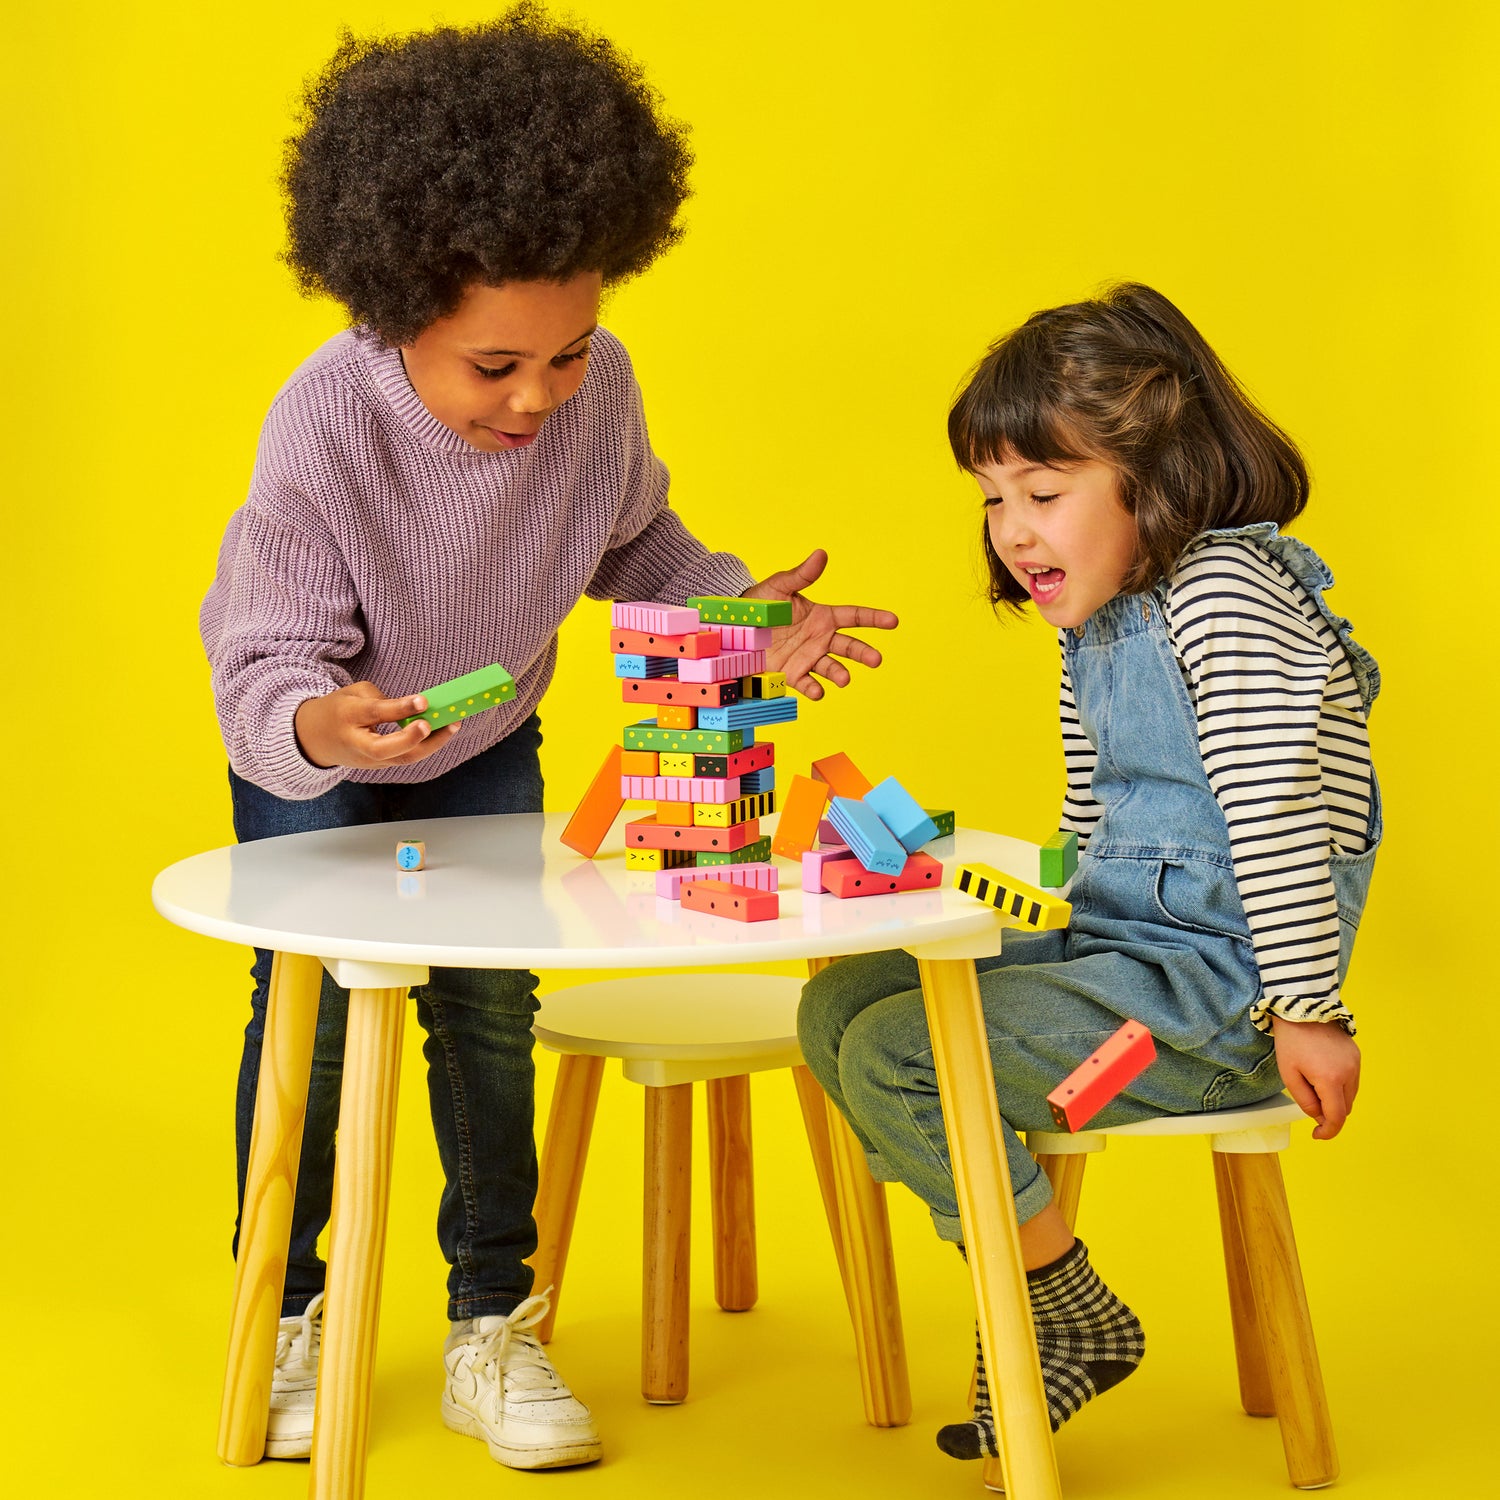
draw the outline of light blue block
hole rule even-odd
[[[662,677],[675,672],[676,662],[675,658],[662,658],[640,655],[616,654],[614,658],[616,678],[645,679]]]
[[[702,728],[725,729],[792,721],[798,717],[798,706],[795,699],[789,696],[775,699],[746,699],[732,705],[722,707],[702,708],[698,709],[698,722]]]
[[[740,776],[741,794],[762,793],[774,790],[775,783],[775,766],[769,766]]]
[[[863,868],[872,873],[896,875],[900,873],[906,864],[907,852],[873,810],[861,801],[835,796],[829,805],[828,818]]]
[[[908,852],[915,852],[925,843],[939,836],[937,825],[894,777],[888,777],[864,795],[863,804],[874,812]]]

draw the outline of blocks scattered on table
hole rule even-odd
[[[994,907],[1017,925],[1035,930],[1050,930],[1066,927],[1071,915],[1071,904],[1065,900],[1042,891],[982,863],[969,863],[958,866],[955,877],[956,888]]]
[[[777,891],[779,883],[779,872],[774,865],[764,862],[707,866],[680,870],[664,870],[657,875],[656,888],[658,896],[672,900],[679,900],[682,883],[705,879],[717,879],[765,891]]]
[[[1053,1120],[1060,1130],[1072,1132],[1080,1130],[1143,1071],[1156,1057],[1154,1042],[1148,1029],[1139,1022],[1128,1020],[1046,1097]]]
[[[956,815],[953,809],[934,809],[928,808],[924,810],[927,816],[932,820],[937,831],[936,837],[943,837],[952,836],[956,829]]]
[[[620,793],[620,765],[623,752],[619,745],[611,746],[604,762],[561,835],[562,842],[588,858],[593,857],[626,800]]]
[[[612,630],[610,639],[612,653],[671,658],[676,657],[697,658],[718,655],[722,648],[722,637],[718,632],[704,630],[682,635],[658,635],[653,633],[623,630]]]
[[[700,880],[685,884],[681,891],[681,902],[684,908],[743,922],[774,920],[779,917],[779,897],[775,892],[761,891],[720,880]]]
[[[1040,875],[1039,884],[1044,887],[1062,887],[1076,873],[1078,858],[1078,841],[1076,832],[1060,830],[1047,839],[1040,847]]]
[[[422,719],[437,728],[460,721],[511,700],[517,695],[515,681],[503,666],[492,664],[425,690],[421,695],[427,699],[428,709],[422,713],[405,717],[400,722],[403,727]]]
[[[417,840],[400,840],[396,847],[396,862],[399,870],[408,872],[424,870],[426,860],[425,841]]]
[[[760,627],[786,626],[792,623],[792,606],[790,601],[775,601],[719,596],[697,596],[688,601],[689,606],[697,610],[700,620],[705,624],[713,624]]]
[[[855,799],[861,799],[871,790],[872,784],[859,770],[845,753],[841,752],[813,762],[813,777],[829,785],[832,795]]]
[[[817,827],[827,803],[828,789],[826,785],[795,774],[784,799],[777,829],[772,840],[772,849],[777,854],[790,859],[798,859],[814,845]]]
[[[829,820],[862,866],[871,873],[898,875],[906,863],[908,852],[884,824],[875,811],[864,802],[841,796],[834,796],[829,804]]]
[[[835,859],[825,866],[821,873],[825,889],[837,897],[846,899],[856,897],[941,887],[944,873],[942,863],[925,854],[914,853],[909,856],[901,870],[895,874],[873,873],[862,866],[856,858]]]
[[[852,859],[848,846],[838,843],[834,843],[818,849],[804,852],[801,856],[801,884],[803,891],[813,894],[822,894],[826,889],[823,878],[826,867],[832,862],[843,859]]]
[[[925,843],[938,836],[937,826],[894,777],[888,777],[865,794],[862,804],[873,812],[908,853],[913,853]]]

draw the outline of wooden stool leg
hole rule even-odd
[[[796,1065],[791,1070],[840,1276],[848,1299],[848,1289],[828,1121],[826,1095],[806,1065]]]
[[[1338,1461],[1279,1162],[1273,1152],[1256,1154],[1224,1153],[1224,1161],[1229,1175],[1265,1352],[1267,1370],[1292,1485],[1304,1489],[1330,1484],[1338,1475]]]
[[[934,1053],[934,1064],[953,1164],[959,1209],[974,1283],[981,1342],[984,1349],[1007,1490],[1014,1500],[1059,1500],[1060,1488],[1022,1260],[1007,1159],[975,969],[969,959],[922,959],[918,961]]]
[[[273,958],[239,1240],[230,1323],[230,1335],[217,1445],[218,1458],[228,1465],[252,1465],[263,1457],[292,1213],[300,1158],[323,968],[316,957],[276,953]]]
[[[539,1247],[531,1259],[536,1293],[552,1290],[549,1309],[535,1331],[539,1342],[548,1343],[552,1336],[604,1068],[605,1058],[581,1054],[564,1054],[560,1058],[541,1158],[535,1214]]]
[[[1241,1401],[1246,1414],[1258,1417],[1275,1416],[1275,1407],[1249,1274],[1230,1173],[1225,1155],[1214,1151],[1212,1155]]]
[[[685,1400],[688,1382],[689,1261],[691,1200],[692,1085],[686,1084],[646,1088],[644,1259],[642,1366],[642,1394],[649,1403],[670,1404]]]
[[[911,1417],[911,1400],[893,1252],[883,1186],[872,1179],[860,1143],[830,1099],[825,1106],[840,1219],[840,1237],[844,1250],[845,1283],[853,1324],[867,1422],[878,1427],[903,1426]]]
[[[350,991],[319,1374],[317,1386],[309,1494],[316,1500],[357,1500],[363,1493],[393,1151],[400,1066],[407,994],[405,988],[355,989]]]
[[[1035,1159],[1047,1177],[1052,1188],[1054,1200],[1070,1231],[1075,1230],[1087,1153],[1069,1153],[1065,1154],[1037,1154]]]
[[[707,1081],[707,1090],[714,1259],[715,1297],[721,1309],[738,1312],[752,1308],[758,1297],[750,1088],[747,1074]]]

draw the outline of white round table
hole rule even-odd
[[[261,1457],[322,968],[351,991],[310,1490],[318,1498],[362,1494],[404,1009],[408,987],[426,982],[429,968],[652,969],[806,959],[814,970],[842,955],[902,947],[918,958],[1001,1443],[1012,1500],[1055,1500],[1058,1484],[973,960],[1000,951],[1001,914],[951,888],[843,900],[801,892],[798,866],[783,860],[779,920],[741,925],[658,898],[653,874],[628,870],[616,835],[593,861],[560,844],[564,814],[414,820],[298,834],[213,850],[171,865],[153,883],[152,902],[168,921],[207,936],[271,949],[275,955],[243,1215],[218,1453],[227,1463],[256,1463]],[[831,1132],[849,1294],[868,1406],[904,1421],[905,1356],[878,1319],[880,1281],[891,1269],[858,1249],[880,1241],[879,1227],[861,1223],[883,1209],[848,1129]],[[1035,882],[1036,846],[998,835],[964,829],[928,847],[946,868],[975,859]],[[425,841],[427,867],[416,873],[396,868],[397,840]]]

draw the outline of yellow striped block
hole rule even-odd
[[[706,803],[692,804],[692,824],[697,827],[727,827],[768,814],[775,809],[775,792],[748,795],[731,802],[718,804]]]
[[[957,889],[993,906],[1016,925],[1036,930],[1049,930],[1067,927],[1071,914],[1071,903],[980,863],[958,865],[954,883]]]
[[[636,848],[626,848],[626,870],[645,870],[652,871],[690,866],[694,863],[694,851]]]

